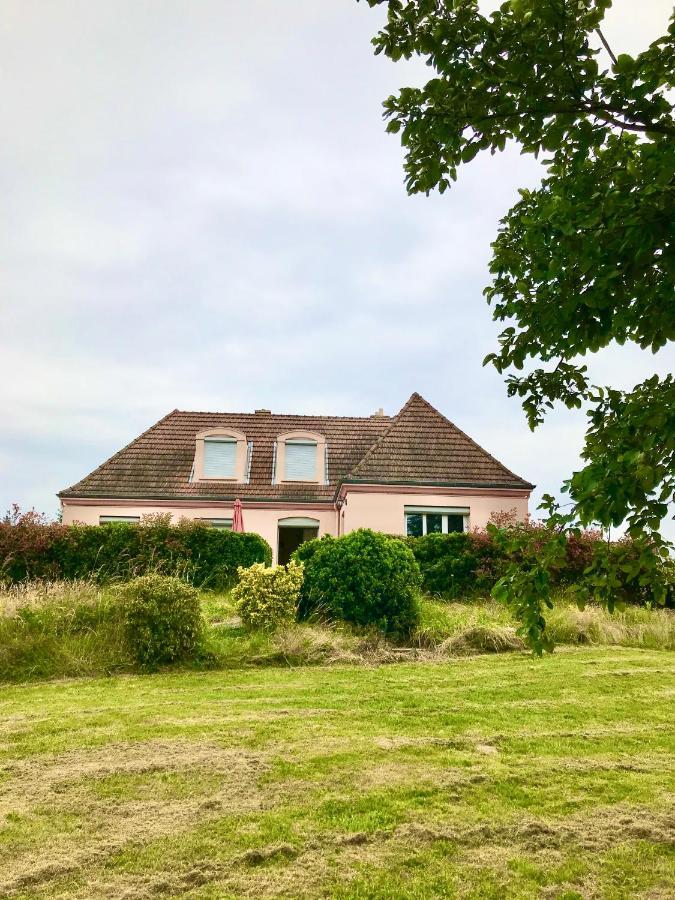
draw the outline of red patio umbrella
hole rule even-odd
[[[244,528],[242,508],[242,504],[240,499],[236,499],[234,503],[233,514],[233,519],[232,530],[236,532],[244,532]]]

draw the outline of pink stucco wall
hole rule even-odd
[[[99,516],[142,516],[150,514],[171,514],[173,522],[177,523],[182,518],[231,518],[233,513],[232,505],[216,506],[212,504],[203,507],[195,505],[173,506],[169,504],[135,503],[128,501],[119,501],[113,502],[97,501],[101,505],[85,504],[74,500],[63,504],[63,524],[71,524],[75,522],[99,525]],[[326,534],[336,535],[337,525],[337,513],[333,507],[315,508],[298,506],[291,508],[251,508],[244,504],[244,525],[246,530],[260,534],[272,547],[274,563],[276,561],[278,546],[278,520],[293,517],[299,517],[319,520],[319,536]]]
[[[404,506],[423,507],[469,507],[469,529],[484,528],[493,512],[507,512],[514,509],[518,519],[524,519],[528,512],[528,492],[512,492],[508,494],[459,492],[445,493],[441,492],[399,493],[393,487],[386,490],[347,490],[341,526],[342,533],[365,527],[392,534],[405,534]]]

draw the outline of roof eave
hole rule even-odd
[[[195,494],[183,495],[151,493],[134,494],[130,492],[117,493],[111,492],[85,492],[71,493],[67,490],[58,493],[57,498],[67,500],[99,500],[103,503],[107,500],[133,500],[141,502],[164,501],[178,501],[182,502],[199,501],[233,501],[241,498],[243,503],[250,502],[273,502],[286,501],[295,503],[300,502],[325,503],[329,505],[333,504],[333,497],[304,495],[292,496],[266,495],[258,496],[235,493],[226,495],[204,494]]]
[[[346,478],[341,481],[341,485],[346,484],[400,485],[426,487],[480,488],[485,489],[515,489],[531,491],[537,486],[524,481],[517,481],[505,483],[489,482],[449,481],[433,481],[414,479],[350,478]]]

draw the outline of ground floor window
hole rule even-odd
[[[213,527],[222,529],[227,530],[232,530],[233,520],[232,518],[201,518],[199,521],[209,524]]]
[[[455,532],[467,531],[469,527],[469,508],[433,507],[425,508],[405,507],[405,527],[407,536],[421,536],[434,533],[445,534]]]
[[[136,524],[140,523],[140,516],[123,516],[101,515],[99,518],[99,524],[116,523],[127,523]]]

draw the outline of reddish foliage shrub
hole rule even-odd
[[[33,512],[24,514],[14,508],[0,524],[0,580],[15,582],[31,579],[63,579],[94,578],[100,581],[131,578],[152,572],[167,575],[179,575],[200,586],[223,587],[236,580],[237,566],[247,567],[257,562],[271,563],[271,548],[258,534],[236,533],[213,528],[203,523],[184,520],[174,527],[167,516],[145,517],[141,524],[113,523],[99,526],[47,524],[44,518]]]
[[[431,534],[421,537],[400,537],[411,549],[420,565],[424,591],[451,599],[469,597],[476,594],[483,595],[492,589],[514,563],[526,569],[539,564],[558,535],[542,523],[530,520],[518,523],[514,512],[493,514],[488,529],[454,534]],[[556,562],[550,566],[550,578],[552,586],[576,586],[585,581],[596,556],[595,552],[602,535],[595,529],[567,535],[563,554],[553,554]],[[645,603],[650,601],[652,591],[646,575],[642,586],[634,575],[629,578],[625,566],[633,559],[635,566],[640,565],[641,551],[630,538],[626,537],[609,545],[606,553],[616,561],[614,576],[617,602],[630,603]]]

